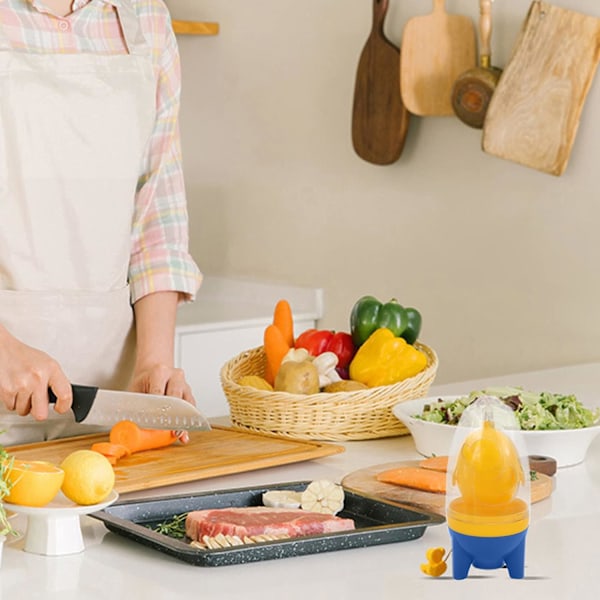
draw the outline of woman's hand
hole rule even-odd
[[[72,391],[70,383],[57,361],[47,354],[25,344],[10,334],[7,330],[0,326],[0,400],[8,410],[13,411],[22,416],[30,414],[37,420],[45,420],[48,416],[48,388],[52,389],[57,398],[55,410],[60,413],[65,413],[70,409],[72,402]]]
[[[190,387],[185,378],[183,370],[176,368],[169,367],[163,364],[152,364],[154,365],[143,366],[134,372],[129,388],[130,391],[146,393],[158,395],[168,395],[183,399],[195,405],[195,400]]]

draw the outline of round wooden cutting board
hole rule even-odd
[[[370,496],[421,508],[440,515],[445,515],[445,494],[433,493],[382,482],[376,479],[377,475],[385,471],[405,466],[418,467],[420,460],[388,463],[366,468],[350,473],[343,478],[342,485],[348,490]],[[553,489],[553,478],[538,472],[536,479],[531,482],[531,503],[538,502],[550,496]]]

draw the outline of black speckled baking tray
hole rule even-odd
[[[355,519],[355,530],[323,534],[217,549],[204,549],[193,547],[185,540],[177,539],[153,531],[153,527],[183,513],[203,509],[262,505],[262,495],[265,491],[281,489],[303,491],[310,481],[299,481],[288,483],[263,486],[139,500],[121,501],[90,515],[104,523],[108,530],[194,565],[212,567],[275,559],[406,541],[420,538],[427,527],[445,522],[442,516],[369,497],[345,490],[345,506],[338,516]]]

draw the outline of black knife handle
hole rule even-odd
[[[71,407],[75,416],[75,420],[78,424],[85,420],[90,411],[99,388],[96,387],[73,384],[72,385],[73,402]],[[49,403],[56,403],[57,397],[49,387],[48,391]]]

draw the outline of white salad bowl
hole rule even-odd
[[[558,468],[579,464],[584,461],[588,448],[594,439],[600,432],[600,425],[596,424],[589,427],[574,429],[539,431],[522,431],[522,437],[525,443],[529,455],[553,457],[556,461]],[[437,456],[449,454],[456,427],[452,425],[429,422],[415,417],[421,413],[425,405],[437,403],[440,398],[444,402],[453,401],[463,396],[437,396],[402,402],[395,405],[393,409],[394,415],[406,425],[412,435],[417,451],[424,456]]]

